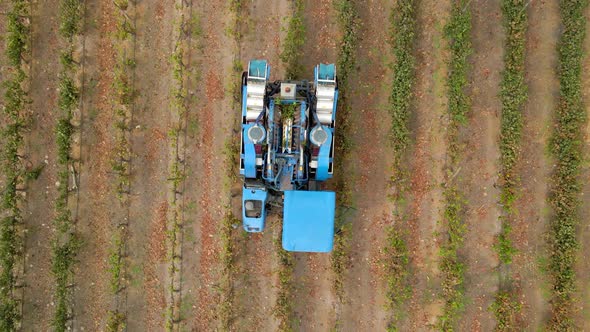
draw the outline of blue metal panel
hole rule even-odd
[[[256,178],[256,155],[255,148],[253,142],[249,138],[247,132],[250,127],[253,125],[251,124],[241,126],[243,127],[242,135],[244,143],[244,174],[246,178]]]
[[[247,85],[243,85],[245,86],[242,86],[242,118],[243,120],[246,116],[247,112],[247,90],[248,86]]]
[[[332,135],[332,130],[328,129],[324,131],[326,131],[328,138],[325,143],[320,146],[317,163],[316,176],[316,180],[320,181],[324,181],[332,177],[329,173],[330,155],[330,148],[331,150],[333,136]]]
[[[249,189],[244,187],[242,193],[242,215],[243,225],[244,229],[248,232],[260,232],[264,230],[266,214],[266,205],[268,197],[268,192],[263,189]],[[259,218],[252,217],[246,217],[245,211],[244,202],[248,200],[257,200],[262,202],[262,212]]]
[[[270,70],[270,68],[267,68],[267,64],[266,60],[253,60],[249,62],[249,73],[248,71],[249,76],[254,77],[266,79],[268,79]]]
[[[333,64],[319,64],[319,68],[318,79],[321,80],[334,80],[335,76],[335,65]]]
[[[334,123],[336,116],[337,109],[338,93],[339,95],[338,89],[336,89],[334,95],[334,102],[332,115],[332,119],[333,123]]]
[[[333,247],[334,227],[335,205],[335,192],[309,191],[285,191],[283,224],[282,245],[284,249],[288,251],[309,252],[330,252]]]

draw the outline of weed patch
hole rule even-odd
[[[448,96],[449,104],[448,108],[449,124],[447,131],[449,163],[444,191],[445,207],[443,214],[443,222],[447,229],[446,236],[440,250],[440,267],[443,275],[442,288],[442,296],[444,301],[443,312],[437,323],[439,329],[445,331],[453,330],[454,325],[459,315],[464,310],[464,265],[458,255],[458,251],[463,246],[465,227],[463,218],[465,201],[454,180],[452,175],[456,172],[458,160],[462,153],[459,142],[458,131],[467,122],[467,115],[471,107],[469,99],[466,93],[468,65],[467,58],[472,53],[471,38],[471,17],[468,0],[458,0],[453,2],[451,16],[445,28],[445,37],[448,41],[450,53],[449,71],[447,78]]]
[[[56,216],[53,222],[56,232],[52,247],[52,272],[56,281],[55,299],[56,303],[53,321],[53,326],[56,331],[66,331],[72,315],[71,299],[73,290],[71,286],[77,252],[81,243],[75,232],[75,225],[68,205],[70,168],[74,169],[70,154],[72,139],[71,137],[75,129],[71,124],[74,110],[78,107],[79,97],[79,92],[73,78],[78,68],[73,60],[74,38],[80,31],[82,15],[82,3],[78,0],[61,0],[59,4],[60,8],[60,36],[66,51],[61,55],[62,70],[59,76],[59,84],[58,107],[61,115],[56,125],[56,136],[58,156],[58,164],[61,169],[58,172],[58,194],[55,204]]]
[[[20,206],[22,196],[19,192],[22,184],[28,177],[22,163],[20,153],[24,142],[21,132],[26,122],[26,108],[28,101],[27,92],[23,87],[26,83],[27,77],[23,69],[23,59],[28,53],[28,46],[30,38],[30,28],[26,22],[30,14],[28,10],[30,2],[19,0],[10,1],[11,9],[6,15],[7,23],[6,46],[5,54],[8,60],[7,74],[3,83],[5,89],[2,119],[2,126],[0,130],[2,144],[0,169],[4,180],[1,196],[0,209],[2,216],[0,220],[0,331],[17,331],[21,317],[20,305],[14,294],[17,281],[17,263],[20,258],[23,238],[19,233],[19,224],[23,221]]]
[[[280,55],[280,59],[285,63],[286,69],[286,77],[289,79],[295,79],[301,75],[302,71],[302,66],[299,61],[303,54],[303,46],[305,42],[304,5],[303,0],[295,0],[294,3],[293,13],[289,20],[286,37],[283,45],[283,49]]]
[[[337,61],[339,96],[337,115],[339,121],[335,138],[338,157],[335,162],[338,169],[344,170],[346,162],[349,158],[352,145],[349,132],[350,122],[350,106],[348,102],[348,95],[349,77],[354,68],[356,60],[355,53],[358,46],[358,33],[360,22],[354,2],[349,0],[339,0],[334,2],[340,29],[343,33],[340,45]],[[352,236],[352,227],[343,220],[344,216],[340,216],[336,223],[338,228],[334,241],[334,246],[331,257],[331,265],[334,276],[334,291],[342,302],[344,293],[343,284],[344,273],[349,265],[349,247]],[[337,180],[336,186],[338,206],[347,207],[354,205],[352,198],[352,180],[341,174]]]
[[[403,304],[408,297],[410,292],[408,276],[409,262],[405,233],[399,231],[404,221],[404,203],[408,180],[403,161],[410,143],[410,136],[409,123],[415,78],[415,59],[414,52],[416,21],[416,2],[412,0],[403,0],[398,2],[392,12],[390,19],[392,30],[392,41],[394,60],[392,89],[389,101],[389,111],[392,121],[391,134],[391,143],[394,151],[392,167],[395,173],[391,176],[391,185],[396,189],[393,198],[395,209],[394,213],[395,223],[387,228],[386,254],[385,259],[386,279],[388,287],[387,294],[387,301],[395,313],[388,326],[388,331],[395,331],[399,312],[403,311]]]
[[[579,245],[575,233],[579,222],[579,194],[581,186],[579,175],[583,160],[582,149],[583,140],[581,128],[587,119],[582,99],[582,84],[581,80],[582,60],[584,55],[583,44],[585,38],[586,18],[584,13],[588,3],[587,0],[561,0],[560,9],[563,29],[558,48],[560,95],[553,126],[554,130],[550,142],[550,150],[555,160],[549,201],[554,213],[550,221],[549,244],[550,251],[549,270],[552,281],[552,292],[551,299],[552,313],[548,329],[555,331],[575,330],[572,314],[574,310],[574,297],[576,290],[576,278],[574,268],[576,256]]]

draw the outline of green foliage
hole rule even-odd
[[[14,269],[21,239],[16,232],[16,225],[18,222],[18,215],[14,215],[3,218],[0,223],[0,266],[2,266],[0,273],[0,330],[5,331],[16,331],[17,324],[20,318],[19,310],[17,302],[11,294],[15,286],[16,280],[14,273]]]
[[[124,16],[121,16],[117,25],[116,36],[119,40],[125,40],[130,39],[134,34],[135,36],[135,29],[131,22]]]
[[[283,104],[281,107],[281,117],[284,119],[293,119],[294,116],[300,106],[299,104],[292,103],[290,104]]]
[[[27,46],[30,38],[30,30],[27,22],[29,2],[21,0],[12,0],[11,5],[11,10],[6,14],[7,26],[5,55],[8,60],[6,74],[2,83],[5,89],[2,111],[5,115],[1,132],[3,145],[0,149],[1,161],[1,170],[4,181],[1,196],[0,212],[2,216],[0,220],[0,331],[16,331],[19,325],[20,318],[20,305],[12,294],[16,286],[15,266],[18,258],[21,253],[22,239],[18,232],[17,228],[22,219],[19,203],[21,197],[18,193],[18,188],[24,179],[24,170],[19,155],[19,151],[23,145],[23,138],[21,132],[24,123],[25,109],[27,102],[27,94],[23,87],[26,77],[25,73],[22,68],[25,55],[29,51]]]
[[[115,310],[116,311],[109,311],[107,319],[106,330],[108,332],[124,332],[126,329],[126,318],[125,314]]]
[[[274,312],[275,317],[279,320],[279,331],[283,332],[292,331],[291,323],[293,316],[294,291],[293,286],[294,259],[293,254],[287,251],[282,248],[281,240],[282,236],[281,231],[275,240],[275,249],[278,255],[279,263],[279,269],[278,273],[279,281],[277,296]],[[282,219],[278,226],[282,231]]]
[[[451,331],[458,316],[462,311],[464,307],[464,265],[461,261],[458,255],[458,250],[463,246],[465,227],[462,217],[464,212],[464,201],[457,189],[451,186],[445,189],[444,193],[446,201],[444,213],[444,220],[448,228],[447,233],[448,238],[445,243],[441,245],[440,254],[440,266],[443,273],[443,279],[442,283],[444,304],[443,313],[439,318],[438,324],[438,328],[443,331]]]
[[[79,33],[81,28],[82,10],[82,2],[79,0],[60,0],[59,7],[60,5],[60,24],[59,31],[62,37],[68,41],[71,41],[75,35]]]
[[[331,257],[331,264],[332,270],[335,276],[334,281],[334,291],[342,302],[344,295],[344,274],[348,268],[350,259],[349,257],[349,253],[352,231],[350,223],[341,226],[339,233],[336,234],[334,241],[334,246]]]
[[[550,143],[550,150],[555,160],[555,166],[552,177],[552,184],[549,201],[554,213],[550,223],[550,234],[549,238],[550,256],[549,269],[552,280],[552,296],[550,301],[552,306],[552,315],[548,329],[555,331],[575,330],[572,316],[574,309],[574,295],[576,291],[575,260],[579,245],[575,235],[579,220],[579,194],[581,186],[579,175],[583,160],[582,149],[583,138],[581,128],[587,119],[582,99],[582,88],[581,75],[584,52],[583,45],[586,33],[586,18],[584,14],[588,0],[561,0],[560,7],[563,28],[558,50],[559,61],[560,98],[556,112],[554,130]]]
[[[337,15],[339,27],[342,33],[337,60],[337,68],[339,88],[338,117],[338,126],[335,139],[338,158],[335,161],[335,168],[344,170],[352,147],[352,142],[350,134],[350,116],[351,112],[348,100],[347,88],[349,84],[349,77],[353,70],[356,62],[355,56],[358,45],[359,18],[355,4],[349,0],[337,0],[333,2]],[[340,301],[344,301],[344,292],[343,283],[344,275],[350,264],[350,244],[352,236],[352,229],[351,224],[344,224],[345,216],[342,214],[337,217],[337,227],[339,231],[335,234],[334,245],[331,257],[331,265],[334,276],[333,288]],[[336,178],[337,205],[342,208],[348,208],[354,204],[352,196],[352,179],[343,173]]]
[[[448,128],[449,160],[449,174],[452,174],[457,167],[457,163],[461,153],[458,141],[458,129],[466,123],[468,113],[471,107],[469,99],[465,92],[468,68],[467,58],[472,53],[471,38],[471,17],[468,0],[457,0],[453,2],[450,20],[445,27],[445,37],[448,41],[450,52],[449,70],[447,79],[448,95],[449,102],[448,109],[450,122]],[[453,330],[456,321],[464,306],[464,265],[457,253],[463,246],[465,227],[463,218],[465,201],[449,175],[444,189],[445,207],[443,219],[447,229],[446,238],[440,249],[441,269],[443,276],[442,286],[443,290],[442,294],[444,301],[443,314],[439,317],[438,325],[439,330],[448,331]]]
[[[221,241],[221,252],[220,254],[222,267],[221,288],[222,299],[220,302],[220,311],[221,324],[224,331],[231,331],[232,303],[233,292],[231,279],[234,273],[234,256],[233,249],[232,232],[234,225],[241,223],[229,210],[228,206],[227,211],[223,219],[221,226],[221,233],[220,237]]]
[[[129,0],[114,0],[115,5],[120,9],[123,10],[127,10],[129,5]]]
[[[515,199],[518,182],[514,169],[519,155],[523,123],[522,111],[527,98],[524,67],[525,55],[525,37],[527,22],[526,1],[522,0],[515,1],[511,0],[503,0],[502,5],[505,30],[507,34],[504,60],[505,68],[502,74],[501,90],[502,106],[500,144],[500,162],[501,166],[500,177],[501,195],[500,199],[505,215],[501,217],[502,225],[502,230],[498,238],[498,242],[495,247],[501,262],[505,264],[511,264],[512,256],[515,251],[510,238],[510,216],[512,212],[512,205]]]
[[[516,322],[517,314],[521,311],[522,307],[521,304],[514,300],[514,296],[512,293],[505,291],[500,291],[496,296],[494,303],[491,305],[490,309],[493,313],[497,321],[496,331],[514,331],[518,330]]]
[[[305,33],[306,31],[304,21],[304,4],[303,0],[294,0],[294,7],[293,15],[290,17],[285,40],[283,44],[283,49],[280,55],[280,59],[285,63],[286,69],[286,77],[290,79],[297,79],[301,75],[302,67],[300,60],[303,55],[303,47],[305,40]]]
[[[339,83],[344,82],[348,82],[348,78],[354,69],[356,62],[356,51],[358,43],[358,33],[360,25],[360,20],[354,2],[350,0],[335,0],[334,4],[339,24],[343,32],[342,41],[341,39],[337,62]],[[347,83],[342,85],[346,87]]]
[[[110,282],[111,287],[111,291],[116,294],[122,286],[120,285],[123,271],[123,260],[122,256],[123,244],[122,238],[123,239],[122,229],[118,229],[117,231],[111,240],[111,246],[109,256],[109,267],[108,269],[111,275]]]
[[[73,58],[73,55],[72,50],[68,50],[63,52],[60,54],[60,62],[63,68],[67,70],[72,70],[75,64],[75,62]]]
[[[405,234],[397,228],[392,227],[388,230],[387,243],[385,250],[386,256],[388,261],[386,265],[386,271],[388,288],[387,299],[391,307],[395,309],[402,305],[409,297],[411,293],[411,290],[408,283],[409,271],[409,252],[405,238],[406,238]]]
[[[61,164],[66,165],[70,158],[69,154],[71,145],[71,137],[73,130],[72,126],[68,119],[63,118],[58,120],[56,131],[57,142],[58,152],[58,162]]]
[[[74,82],[72,70],[77,69],[73,65],[73,38],[79,31],[81,27],[81,2],[77,0],[60,0],[60,35],[67,45],[61,55],[62,71],[60,75],[58,105],[61,115],[56,125],[56,138],[58,163],[61,168],[58,172],[58,195],[55,202],[55,217],[53,221],[56,233],[52,249],[52,272],[54,276],[56,285],[55,290],[55,308],[53,320],[53,328],[57,331],[65,331],[69,328],[67,324],[71,317],[71,292],[70,285],[74,271],[73,267],[76,260],[76,256],[80,243],[74,232],[74,222],[68,207],[70,154],[72,137],[74,129],[71,123],[73,112],[79,102],[79,92]]]
[[[415,79],[415,57],[413,53],[414,49],[416,21],[415,14],[416,6],[413,0],[400,0],[392,12],[393,40],[393,52],[395,57],[395,61],[393,71],[393,84],[392,93],[390,97],[390,114],[392,118],[392,135],[393,147],[395,152],[394,161],[394,168],[398,170],[403,151],[405,151],[409,142],[409,132],[408,123],[410,115],[410,108],[413,95],[412,89]]]
[[[56,296],[56,307],[52,324],[56,331],[68,331],[67,323],[71,315],[71,302],[70,304],[71,292],[70,285],[73,272],[73,267],[80,244],[73,234],[69,234],[68,239],[62,244],[56,242],[53,246],[52,270],[56,283],[56,288],[55,292]]]
[[[6,15],[7,19],[6,53],[6,55],[9,61],[9,65],[19,70],[22,63],[23,56],[26,52],[30,36],[30,30],[29,26],[25,24],[26,17],[29,15],[26,2],[24,1],[13,1],[13,9]]]
[[[471,39],[471,17],[467,0],[456,0],[453,4],[451,19],[445,27],[445,36],[448,41],[451,54],[451,58],[449,64],[449,71],[447,79],[449,106],[448,105],[450,119],[449,136],[451,163],[455,163],[458,156],[457,131],[460,126],[465,124],[467,114],[471,107],[469,97],[465,94],[465,89],[467,85],[467,75],[468,67],[467,58],[472,52]]]
[[[394,311],[395,315],[388,325],[388,330],[394,332],[397,328],[396,324],[400,314],[404,310],[403,305],[411,290],[409,284],[409,255],[404,233],[399,230],[404,221],[403,214],[403,203],[405,197],[407,174],[404,170],[402,161],[410,142],[409,122],[411,111],[411,101],[413,97],[413,86],[415,79],[415,59],[414,52],[416,21],[416,2],[412,0],[402,0],[397,3],[390,16],[392,43],[394,57],[392,90],[389,100],[389,112],[392,120],[391,139],[394,154],[392,167],[394,172],[391,178],[395,190],[394,201],[396,222],[388,228],[386,245],[385,268],[387,272],[387,301]]]
[[[118,103],[125,106],[128,106],[132,104],[134,99],[134,92],[132,87],[130,78],[127,72],[127,67],[124,65],[118,65],[115,69],[115,75],[113,83],[114,88],[117,95]]]
[[[78,90],[70,76],[65,73],[61,76],[60,82],[59,89],[58,105],[61,110],[64,111],[67,117],[71,117],[72,110],[76,108],[78,100],[79,94]]]

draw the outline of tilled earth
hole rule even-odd
[[[239,101],[234,101],[234,90],[240,79],[237,69],[256,57],[270,61],[273,80],[283,78],[285,67],[280,58],[293,1],[243,1],[236,33],[230,0],[195,1],[145,0],[135,2],[129,18],[133,23],[133,100],[129,147],[131,151],[129,206],[118,203],[112,164],[116,151],[114,70],[118,53],[116,4],[109,1],[85,0],[79,80],[81,84],[79,138],[75,143],[80,160],[77,185],[71,196],[77,200],[73,214],[82,241],[73,281],[73,329],[77,331],[105,331],[109,310],[122,303],[127,331],[160,331],[167,328],[165,317],[170,307],[169,252],[167,223],[171,211],[170,178],[174,68],[171,61],[179,25],[188,41],[183,62],[187,93],[182,168],[182,229],[180,331],[214,331],[222,328],[222,308],[229,307],[231,331],[277,331],[276,309],[279,266],[275,243],[279,230],[277,216],[270,217],[263,234],[245,234],[240,228],[240,180],[227,174],[234,167],[228,144],[238,136]],[[341,300],[335,293],[330,255],[296,253],[293,279],[294,295],[292,328],[303,331],[384,331],[394,314],[386,304],[387,284],[383,269],[387,242],[385,229],[393,222],[393,205],[390,199],[393,152],[390,145],[390,106],[392,63],[390,17],[396,5],[394,0],[355,1],[359,19],[358,42],[346,101],[350,109],[351,156],[338,174],[352,184],[351,234]],[[404,312],[397,313],[400,331],[433,330],[443,307],[439,253],[442,237],[443,185],[448,146],[446,141],[448,48],[443,29],[450,16],[452,1],[417,1],[416,74],[410,126],[412,141],[408,154],[407,230],[410,265],[410,295]],[[469,3],[473,23],[468,90],[472,107],[460,139],[464,151],[455,180],[466,199],[465,244],[458,257],[465,263],[465,308],[456,328],[468,331],[491,331],[496,323],[490,307],[500,283],[499,261],[493,247],[500,229],[497,185],[501,104],[499,96],[505,37],[499,0],[474,0]],[[561,28],[558,1],[532,1],[528,7],[529,23],[526,39],[528,100],[524,110],[523,153],[517,169],[523,186],[515,206],[517,215],[513,231],[517,252],[510,270],[522,308],[519,320],[520,328],[533,331],[543,328],[549,313],[547,276],[539,267],[546,256],[545,239],[550,214],[547,199],[552,162],[546,150],[558,94],[556,49]],[[26,230],[22,331],[50,331],[55,305],[51,252],[58,169],[54,127],[57,121],[60,65],[59,10],[56,1],[34,0],[31,19],[30,128],[25,134],[28,164],[45,166],[38,179],[28,181],[23,223]],[[306,78],[312,79],[315,64],[337,62],[342,34],[333,0],[304,1],[303,23],[306,28],[301,62]],[[580,292],[576,322],[583,331],[590,325],[589,259],[589,167],[583,173],[581,248],[577,268]],[[128,215],[128,234],[125,238],[124,287],[118,295],[110,290],[109,258],[117,224]],[[222,303],[222,220],[230,210],[237,218],[232,230],[231,304]],[[585,58],[584,91],[590,86],[590,59]],[[590,153],[590,127],[585,128],[585,150]],[[6,73],[6,58],[1,59],[0,81]],[[0,33],[6,34],[5,21],[0,19]],[[1,11],[8,9],[8,2],[0,2]],[[188,14],[181,23],[180,7]],[[334,188],[334,180],[324,186]]]

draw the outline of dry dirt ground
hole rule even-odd
[[[230,31],[231,15],[227,0],[184,1],[192,7],[192,17],[185,18],[192,37],[187,59],[187,81],[186,150],[183,207],[185,224],[182,263],[182,330],[213,331],[220,327],[220,225],[229,207],[238,218],[234,233],[233,310],[232,328],[237,331],[275,331],[279,325],[274,315],[277,291],[276,223],[271,217],[263,234],[247,235],[240,229],[240,184],[227,179],[228,159],[223,153],[226,143],[237,135],[233,125],[238,121],[239,105],[233,103],[232,84],[240,81],[233,71],[234,59],[244,66],[252,58],[266,58],[272,65],[272,79],[281,79],[285,69],[279,57],[292,4],[289,0],[271,1],[255,0],[243,2],[240,45]],[[349,268],[345,271],[343,303],[335,296],[329,255],[296,254],[294,328],[303,331],[383,331],[392,313],[385,305],[386,286],[382,268],[385,227],[393,221],[388,180],[391,174],[388,101],[391,90],[391,54],[389,16],[395,4],[387,0],[356,1],[361,23],[348,100],[351,106],[350,133],[353,143],[350,161],[340,172],[353,184],[353,207]],[[141,0],[136,2],[136,76],[131,138],[131,185],[125,307],[128,331],[163,331],[169,282],[166,258],[166,217],[168,212],[171,110],[172,68],[170,63],[178,14],[174,0]],[[104,331],[107,312],[116,300],[109,290],[108,251],[115,224],[126,213],[115,197],[110,163],[115,149],[113,123],[114,7],[111,1],[85,0],[86,14],[82,37],[84,41],[79,206],[75,212],[77,230],[84,240],[74,281],[74,330]],[[408,222],[412,293],[400,321],[401,331],[431,330],[442,309],[438,257],[443,201],[441,190],[447,148],[445,139],[447,54],[443,31],[452,1],[422,0],[417,8],[416,79],[411,127],[413,142],[409,155]],[[497,189],[500,73],[503,66],[504,34],[499,0],[473,0],[473,50],[469,90],[473,107],[461,139],[465,146],[458,183],[467,200],[465,248],[459,253],[466,265],[466,308],[457,329],[467,331],[491,331],[496,323],[489,308],[499,284],[498,259],[492,247],[500,227]],[[529,6],[526,75],[529,90],[523,138],[523,158],[518,167],[523,186],[513,233],[517,250],[511,270],[522,306],[521,327],[533,331],[541,329],[548,314],[546,278],[538,263],[545,257],[545,236],[549,210],[546,202],[551,162],[545,149],[558,94],[556,46],[560,31],[557,1],[533,1]],[[58,12],[56,1],[40,0],[33,2],[32,23],[31,128],[25,136],[30,165],[47,164],[38,179],[29,182],[24,216],[26,261],[22,331],[49,331],[54,309],[50,257],[57,174],[55,136],[59,65]],[[305,1],[304,78],[311,78],[315,64],[336,62],[340,36],[332,0]],[[580,235],[578,326],[590,329],[590,265],[587,254],[590,243],[590,172],[586,166],[583,176],[584,189]],[[585,58],[584,90],[590,86],[590,58]],[[585,148],[590,153],[590,126],[586,126]],[[0,20],[0,32],[5,33],[4,20]]]
[[[236,274],[234,287],[235,295],[235,322],[234,327],[237,331],[248,330],[277,330],[278,322],[273,314],[276,301],[277,289],[277,274],[278,264],[275,252],[274,240],[278,235],[275,218],[269,218],[265,231],[261,234],[246,235],[240,228],[234,238],[235,244]],[[259,58],[268,60],[271,66],[271,80],[283,78],[284,68],[279,56],[281,49],[281,42],[284,37],[285,18],[289,16],[291,8],[288,1],[275,1],[270,4],[266,1],[258,0],[247,3],[242,13],[243,23],[240,27],[243,36],[239,48],[239,59],[245,71],[249,60]],[[241,183],[236,183],[232,190],[236,195],[232,201],[234,215],[241,216]],[[234,118],[238,121],[240,109],[233,108]]]
[[[558,95],[559,83],[556,76],[557,62],[556,48],[559,36],[559,8],[557,2],[545,1],[532,3],[528,10],[529,22],[527,37],[526,81],[528,85],[528,100],[524,110],[524,124],[522,152],[523,157],[518,169],[522,185],[520,196],[516,203],[517,216],[515,222],[514,232],[515,246],[518,251],[515,255],[511,270],[515,283],[515,288],[519,293],[522,306],[522,321],[527,329],[538,330],[542,327],[547,317],[549,308],[545,295],[548,290],[547,281],[539,265],[539,261],[545,254],[545,234],[548,226],[549,208],[547,204],[548,184],[546,180],[550,177],[551,161],[546,147],[551,131],[551,122]]]
[[[227,1],[209,1],[207,2],[194,2],[193,12],[200,27],[200,36],[196,38],[195,44],[204,51],[195,55],[195,61],[199,63],[194,73],[195,79],[194,89],[195,105],[188,113],[194,112],[198,130],[196,138],[187,142],[187,160],[188,178],[194,186],[186,184],[187,201],[195,204],[196,208],[194,215],[195,223],[187,228],[187,237],[195,236],[196,241],[193,249],[186,253],[188,259],[197,259],[198,264],[191,264],[183,269],[184,275],[193,275],[191,283],[183,286],[191,289],[191,293],[185,292],[184,298],[191,302],[184,304],[187,313],[185,327],[190,330],[205,331],[218,329],[219,319],[217,312],[220,300],[218,289],[221,275],[221,266],[219,256],[221,248],[219,237],[222,219],[227,209],[229,196],[226,177],[227,172],[225,164],[227,159],[223,153],[226,142],[231,138],[232,118],[236,113],[231,107],[232,95],[229,91],[234,47],[233,38],[227,32],[231,18]]]
[[[412,292],[407,312],[398,313],[401,317],[401,328],[410,330],[431,328],[441,313],[440,287],[441,277],[438,264],[438,260],[441,241],[439,234],[444,230],[441,226],[442,214],[444,207],[444,199],[442,194],[443,170],[446,159],[446,135],[447,111],[446,82],[448,54],[443,36],[443,28],[450,14],[450,1],[422,1],[418,8],[417,15],[416,72],[416,89],[414,101],[414,113],[411,125],[414,145],[410,161],[410,178],[407,211],[409,229],[409,246],[412,270],[411,276]]]
[[[82,60],[84,75],[82,94],[81,161],[79,191],[79,208],[77,212],[77,231],[84,240],[84,244],[78,256],[79,262],[76,267],[75,273],[74,306],[76,304],[74,329],[87,330],[99,330],[104,326],[106,316],[112,300],[108,272],[108,255],[111,247],[112,225],[116,217],[120,217],[123,209],[117,200],[113,184],[114,175],[111,171],[111,163],[113,159],[114,143],[113,77],[113,71],[109,69],[114,67],[115,53],[112,44],[114,25],[114,7],[111,2],[86,1],[87,6],[84,29],[85,47],[85,55]]]
[[[459,185],[467,201],[465,221],[466,229],[464,248],[461,253],[466,266],[465,279],[466,310],[459,325],[461,329],[489,331],[495,326],[495,320],[489,308],[493,301],[498,288],[499,278],[496,270],[499,264],[498,258],[493,248],[496,236],[500,230],[499,216],[500,208],[498,204],[499,194],[496,184],[499,167],[498,163],[499,153],[498,142],[500,126],[500,74],[503,68],[503,49],[504,37],[500,1],[479,0],[471,2],[473,31],[472,33],[473,53],[471,60],[470,86],[469,91],[472,103],[472,108],[465,130],[461,135],[465,145],[464,158],[460,165],[462,169],[458,174]]]
[[[329,255],[298,253],[294,255],[295,263],[293,280],[294,286],[294,328],[299,330],[308,331],[327,330],[333,327],[335,322],[335,297],[332,290],[333,278],[331,271]],[[304,1],[305,43],[303,47],[301,63],[303,67],[302,79],[313,79],[313,71],[315,66],[320,63],[336,63],[337,28],[335,14],[331,1],[327,0],[320,1]]]
[[[391,61],[388,40],[388,30],[383,28],[383,24],[389,21],[392,5],[387,1],[370,1],[358,8],[360,24],[358,47],[356,53],[356,69],[349,79],[349,84],[347,100],[350,105],[349,131],[353,142],[350,158],[351,163],[342,170],[340,176],[348,179],[352,184],[352,200],[355,210],[352,220],[351,240],[349,249],[351,264],[344,276],[344,300],[338,322],[342,329],[347,331],[370,330],[383,330],[387,323],[387,312],[385,306],[385,295],[386,289],[380,268],[381,252],[384,246],[385,234],[384,229],[391,220],[392,207],[387,198],[390,188],[386,180],[390,173],[393,154],[388,144],[389,122],[387,103],[390,92],[390,82],[391,72],[387,66]],[[384,177],[375,177],[370,174],[380,174]]]
[[[168,165],[169,149],[167,132],[169,131],[171,76],[169,60],[174,46],[173,33],[174,1],[141,1],[136,4],[136,78],[135,82],[136,96],[132,125],[131,148],[132,153],[129,231],[129,255],[128,260],[130,275],[128,290],[128,330],[160,330],[164,328],[165,298],[165,280],[167,273],[165,261],[166,253],[165,240],[168,183]]]
[[[24,302],[23,307],[23,331],[39,331],[48,330],[53,316],[53,277],[51,273],[51,241],[53,237],[52,222],[56,193],[57,159],[54,130],[58,115],[57,102],[59,65],[58,20],[58,10],[53,1],[38,1],[33,5],[31,25],[32,33],[32,64],[30,93],[32,125],[27,140],[29,160],[33,165],[46,164],[39,178],[29,182],[27,190],[27,209],[23,216],[26,229],[25,247],[26,257]]]

